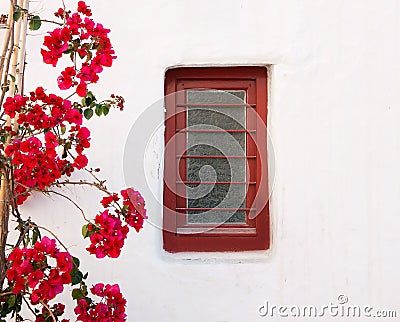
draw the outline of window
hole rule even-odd
[[[229,251],[262,250],[269,248],[270,236],[269,231],[267,137],[266,125],[267,115],[267,69],[263,67],[184,67],[171,69],[166,72],[165,87],[165,141],[163,233],[164,249],[170,252],[195,251]]]

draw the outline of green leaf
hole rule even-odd
[[[93,101],[92,97],[88,96],[87,96],[83,99],[84,101],[84,105],[86,106],[90,106]]]
[[[18,6],[17,5],[13,14],[13,18],[16,23],[20,18],[21,16],[22,11],[21,13],[21,8]]]
[[[67,127],[63,126],[61,128],[61,135],[64,135],[66,132],[66,128]]]
[[[71,147],[71,141],[70,143],[69,141],[65,143],[63,152],[62,157],[62,158],[66,158],[68,155],[67,151],[68,153],[68,151]]]
[[[92,92],[91,91],[87,91],[86,97],[88,97],[92,99],[92,101],[95,101],[96,99]]]
[[[36,242],[38,238],[41,238],[41,236],[40,232],[38,228],[34,228],[33,233],[32,240],[32,244],[33,246]]]
[[[95,108],[95,112],[97,116],[101,116],[102,112],[103,112],[102,105],[98,104],[97,104]]]
[[[84,113],[84,117],[88,120],[93,116],[93,110],[88,108],[89,109],[85,109],[83,115]]]
[[[16,299],[16,295],[12,295],[8,297],[7,301],[8,307],[13,307],[15,305]]]
[[[87,236],[88,230],[88,225],[84,225],[83,227],[82,225],[82,236],[85,238],[89,236]]]
[[[72,256],[72,259],[74,264],[73,268],[70,273],[71,277],[71,284],[74,285],[80,284],[83,278],[83,275],[78,268],[79,268],[80,262],[78,258]]]
[[[83,275],[75,266],[70,273],[71,277],[71,285],[76,285],[80,283],[82,281]]]
[[[15,83],[16,79],[14,75],[10,74],[9,73],[9,77],[11,78],[11,81]]]
[[[83,279],[87,279],[88,275],[88,272],[86,272],[83,277]]]
[[[29,23],[29,29],[34,31],[39,29],[40,28],[42,23],[40,17],[37,15],[36,15],[32,17]]]
[[[80,262],[79,258],[72,256],[72,259],[75,266],[73,267],[79,267],[80,266]]]
[[[106,116],[109,112],[110,109],[109,106],[105,105],[103,105],[103,114]]]
[[[72,298],[75,300],[79,300],[85,297],[85,296],[82,291],[81,289],[74,289],[72,292]]]

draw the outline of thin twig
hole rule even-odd
[[[47,228],[33,223],[29,223],[30,226],[36,228],[34,227],[45,230],[46,231],[52,235],[60,244],[69,254],[69,250],[68,249],[61,241],[52,231]]]
[[[33,18],[29,19],[30,20],[38,20],[42,22],[51,23],[61,26],[65,25],[62,23],[60,23],[55,21],[43,19],[31,19]]]
[[[69,201],[81,212],[84,219],[85,220],[89,223],[90,223],[90,220],[87,219],[83,210],[74,200],[67,196],[63,194],[53,190],[46,190],[46,192],[55,194],[60,196],[68,200]]]
[[[26,300],[24,296],[22,296],[22,298],[26,304],[28,308],[34,315],[34,316],[38,316],[37,315],[31,307],[27,300]]]

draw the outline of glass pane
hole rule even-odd
[[[229,211],[221,211],[211,210],[206,212],[196,211],[188,211],[187,215],[187,219],[188,223],[193,224],[208,224],[233,223],[242,224],[246,222],[246,212],[241,210],[233,213]]]
[[[208,184],[203,184],[195,185],[189,184],[187,188],[188,208],[245,208],[245,202],[246,184],[214,184],[216,185]]]
[[[245,104],[246,94],[243,90],[220,91],[216,90],[187,90],[187,104],[194,104],[187,107],[187,120],[186,155],[191,156],[210,156],[210,158],[186,158],[186,180],[194,182],[216,182],[246,182],[246,132],[219,132],[223,130],[245,130],[246,124],[246,108]],[[208,184],[192,185],[188,184],[187,189],[187,208],[239,208],[246,207],[246,185],[236,184]],[[246,211],[235,211],[212,210],[208,211],[188,211],[188,223],[220,223],[227,222],[246,223]],[[244,158],[211,158],[214,156],[235,156]],[[237,104],[237,106],[226,106],[226,104]]]
[[[194,104],[197,106],[188,106],[187,113],[188,114],[187,123],[187,127],[196,126],[199,128],[203,128],[208,125],[222,129],[241,130],[245,129],[246,123],[246,110],[245,106],[225,106],[221,107],[217,106],[210,106],[206,104],[245,104],[245,91],[228,91],[206,90],[187,90],[187,104]]]
[[[246,148],[245,143],[246,137],[246,133],[208,132],[209,133],[195,132],[187,133],[187,148],[186,155],[197,155],[234,156],[245,156],[245,150]]]
[[[195,182],[202,181],[209,181],[213,182],[217,181],[222,182],[244,182],[246,179],[246,159],[232,159],[222,158],[218,159],[214,158],[207,158],[203,159],[197,158],[187,158],[187,176],[186,180]]]
[[[190,104],[240,104],[245,102],[245,96],[246,92],[243,90],[206,90],[197,89],[193,90],[187,90],[187,103]]]

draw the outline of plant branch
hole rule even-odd
[[[89,224],[90,222],[85,215],[84,211],[74,200],[67,196],[63,194],[53,190],[47,190],[46,192],[55,194],[62,197],[66,199],[74,205],[81,213],[85,221],[87,221]]]
[[[68,249],[55,234],[51,230],[47,228],[33,223],[29,223],[30,227],[42,229],[46,231],[52,235],[66,251],[69,253],[69,251]]]

